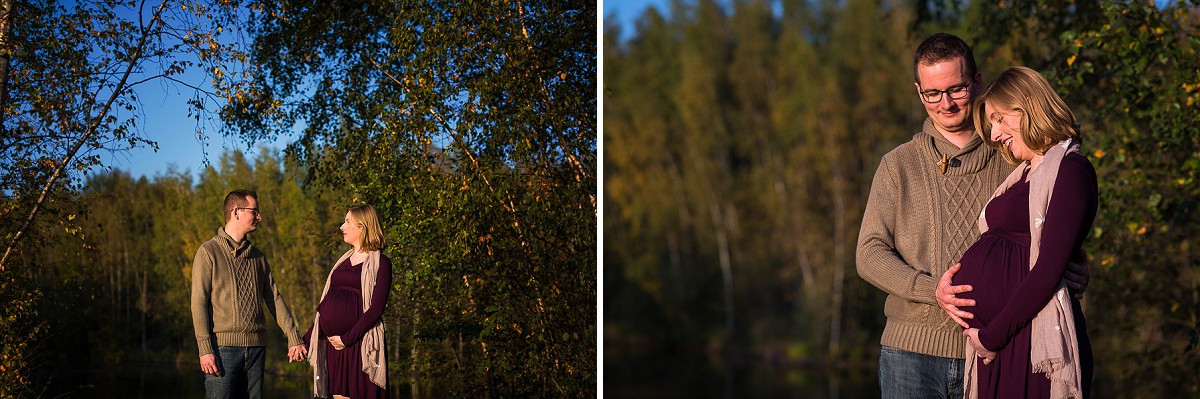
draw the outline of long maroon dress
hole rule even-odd
[[[345,395],[353,399],[378,399],[387,397],[386,389],[375,385],[362,370],[361,351],[361,338],[381,317],[389,294],[391,277],[390,260],[380,253],[378,274],[371,299],[371,305],[365,313],[362,305],[361,282],[362,264],[352,264],[348,258],[337,266],[330,276],[329,290],[319,305],[321,340],[325,346],[329,395]],[[345,348],[337,351],[328,340],[328,336],[340,336]],[[312,332],[311,326],[304,338],[304,342],[308,342]]]
[[[962,267],[953,280],[955,285],[970,284],[974,290],[958,297],[976,300],[976,304],[971,310],[976,318],[966,320],[971,327],[980,329],[980,339],[985,348],[997,352],[997,357],[990,365],[984,365],[982,359],[966,359],[978,362],[978,398],[1048,398],[1050,390],[1049,380],[1045,374],[1034,373],[1030,358],[1030,322],[1050,300],[1057,289],[1071,255],[1078,251],[1092,224],[1097,205],[1095,172],[1090,163],[1079,154],[1072,154],[1063,159],[1043,226],[1038,264],[1030,270],[1029,184],[1023,179],[987,204],[985,214],[989,228],[965,253],[961,261]],[[1089,396],[1093,364],[1090,343],[1079,302],[1072,299],[1078,339],[1084,396]]]

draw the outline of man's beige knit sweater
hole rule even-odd
[[[934,293],[937,281],[948,268],[958,262],[964,252],[979,236],[976,221],[980,211],[993,192],[1014,168],[976,136],[961,150],[943,138],[927,119],[922,131],[884,156],[875,174],[861,225],[856,256],[857,270],[860,276],[888,294],[885,304],[886,324],[881,341],[882,345],[912,352],[948,358],[963,358],[965,349],[961,329],[936,304]],[[949,161],[944,173],[939,163],[944,153]]]
[[[264,254],[251,244],[247,238],[238,243],[221,227],[213,238],[202,244],[195,255],[191,276],[191,311],[200,356],[215,352],[217,346],[266,346],[264,305],[272,313],[287,338],[289,347],[300,345],[302,341],[291,313],[274,281]]]

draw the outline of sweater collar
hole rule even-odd
[[[220,227],[217,232],[216,237],[224,249],[232,254],[235,254],[241,252],[243,253],[251,248],[252,244],[248,238],[249,237],[244,237],[240,243],[234,240],[226,231],[224,227]]]
[[[966,175],[978,172],[986,167],[996,153],[990,146],[984,145],[982,139],[977,135],[973,135],[965,147],[959,148],[948,140],[936,129],[931,120],[926,119],[921,132],[925,134],[919,140],[927,158],[937,170],[941,173],[941,163],[944,154],[946,162],[945,175]]]

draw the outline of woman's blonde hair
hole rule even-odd
[[[370,205],[366,204],[356,204],[347,208],[348,212],[354,220],[363,231],[360,250],[367,251],[383,250],[386,246],[386,239],[376,209]]]
[[[991,126],[989,113],[1004,110],[1014,110],[1021,111],[1020,130],[1021,138],[1029,149],[1039,154],[1043,154],[1053,145],[1069,138],[1082,138],[1074,114],[1045,78],[1035,70],[1022,66],[1005,69],[987,88],[976,102],[973,117],[977,133],[985,143],[997,149],[1008,162],[1015,165],[1021,162],[1003,143],[992,142],[990,132]],[[999,109],[990,111],[986,108],[988,103]]]

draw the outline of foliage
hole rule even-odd
[[[1086,309],[1100,311],[1089,320],[1097,355],[1098,373],[1112,378],[1097,378],[1097,388],[1124,396],[1193,396],[1200,392],[1200,382],[1194,373],[1180,371],[1200,368],[1200,354],[1195,344],[1200,336],[1200,265],[1195,249],[1199,245],[1195,228],[1200,222],[1200,126],[1200,38],[1200,15],[1197,5],[1160,9],[1138,3],[1109,2],[1103,3],[1104,23],[1061,35],[1067,57],[1056,66],[1060,88],[1074,104],[1086,104],[1084,130],[1093,163],[1097,165],[1102,205],[1088,252],[1093,260],[1094,288],[1089,289]],[[1120,367],[1133,358],[1138,367]]]
[[[8,272],[0,272],[0,331],[4,331],[4,339],[0,344],[0,398],[24,397],[32,394],[35,386],[29,378],[35,365],[34,358],[37,339],[45,329],[45,324],[39,321],[37,306],[43,293],[39,290],[26,288],[32,286],[23,276]]]
[[[595,386],[595,311],[585,304],[595,303],[595,4],[586,2],[474,2],[452,5],[425,1],[298,3],[250,2],[247,32],[254,39],[250,62],[218,83],[230,93],[230,104],[221,111],[233,134],[250,141],[300,129],[300,139],[287,149],[307,168],[305,187],[344,187],[352,194],[339,202],[368,202],[380,209],[389,237],[398,282],[387,317],[403,326],[389,331],[397,341],[392,347],[407,359],[393,365],[407,370],[411,396],[588,396]]]

